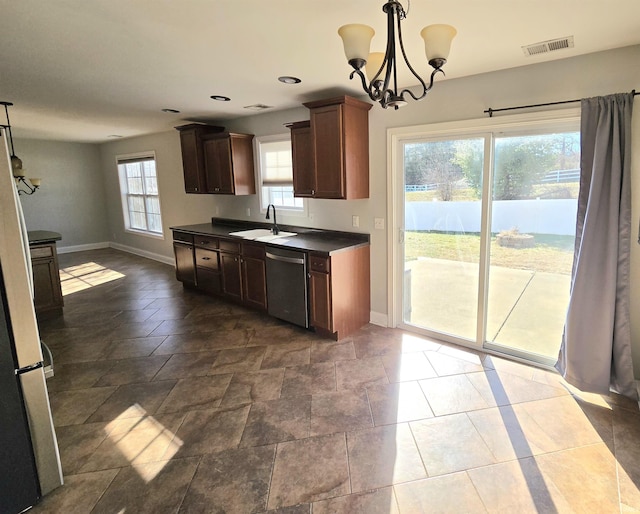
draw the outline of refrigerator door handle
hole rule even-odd
[[[16,375],[21,375],[32,371],[38,369],[43,368],[44,364],[42,361],[39,362],[31,365],[16,369],[15,372]]]

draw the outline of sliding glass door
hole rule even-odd
[[[481,218],[481,206],[469,185],[464,172],[465,164],[474,168],[481,186],[484,155],[482,138],[410,142],[404,145],[404,165],[405,173],[404,204],[405,220],[403,322],[472,341],[476,340]]]
[[[554,362],[559,348],[568,298],[573,253],[579,176],[579,133],[574,122],[531,127],[519,125],[508,130],[444,137],[436,134],[399,141],[398,150],[402,157],[403,258],[397,261],[402,268],[402,325],[463,344],[488,348],[545,364]]]

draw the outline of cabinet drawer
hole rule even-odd
[[[213,249],[218,249],[219,245],[219,240],[217,237],[198,235],[194,236],[194,243],[195,245]]]
[[[224,251],[232,253],[240,253],[240,243],[230,240],[220,239],[219,244],[220,251]]]
[[[49,258],[53,256],[53,246],[41,246],[39,247],[34,247],[30,248],[31,259],[45,258]]]
[[[330,258],[322,256],[314,255],[310,255],[309,260],[309,266],[311,271],[314,271],[328,273],[330,272]]]
[[[189,233],[177,231],[173,231],[173,240],[176,241],[180,241],[189,243],[193,243],[193,235]]]
[[[218,252],[196,247],[195,250],[195,258],[197,267],[206,268],[213,271],[219,271],[219,265]]]
[[[265,260],[265,245],[263,244],[242,243],[242,256],[252,258],[263,260]]]

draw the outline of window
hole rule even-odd
[[[294,197],[293,188],[292,155],[290,138],[286,136],[277,136],[277,138],[264,138],[258,141],[259,150],[260,192],[261,209],[266,210],[267,205],[272,204],[280,210],[284,210],[290,213],[304,213],[304,204],[303,199]]]
[[[163,234],[155,161],[155,155],[148,155],[126,158],[117,158],[117,162],[120,181],[125,229],[133,232],[159,236]]]

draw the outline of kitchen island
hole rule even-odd
[[[300,325],[337,340],[346,336],[370,321],[370,243],[368,234],[332,231],[285,225],[278,225],[281,231],[296,234],[274,239],[267,237],[250,240],[234,234],[249,229],[271,229],[271,224],[212,218],[211,223],[172,227],[176,262],[176,276],[183,284],[271,314],[283,311],[275,308],[274,302],[303,302],[292,307],[308,312],[308,321]],[[275,281],[273,273],[266,272],[271,264],[269,258],[282,250],[302,259],[305,272],[301,279],[304,291],[299,300],[274,295],[274,291],[283,289],[279,279]],[[297,290],[296,284],[291,284],[291,292]]]

